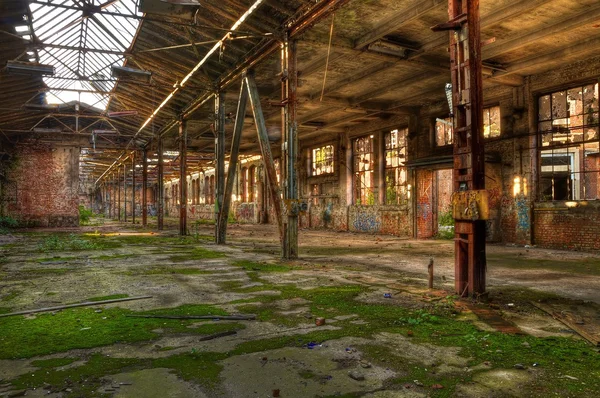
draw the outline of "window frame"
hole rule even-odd
[[[435,147],[448,147],[453,145],[454,141],[454,136],[453,132],[454,122],[452,116],[447,116],[443,118],[436,118],[434,121],[434,137]],[[449,137],[449,139],[445,139],[443,144],[438,141],[438,125],[444,126],[444,137]],[[441,121],[445,121],[445,123]]]
[[[384,167],[385,171],[384,175],[385,195],[385,205],[402,205],[408,203],[408,170],[406,165],[408,146],[408,127],[396,129],[384,133],[384,155],[385,163]],[[394,175],[394,185],[390,187],[388,178],[390,170]],[[394,133],[397,135],[395,145],[391,138]],[[404,183],[399,183],[402,173],[404,173]],[[394,194],[394,199],[389,198],[392,191]],[[393,158],[397,158],[397,163],[395,166]],[[393,154],[395,151],[396,155],[388,156],[388,154]],[[389,142],[387,137],[390,137]],[[404,152],[403,156],[400,155]]]
[[[375,176],[376,167],[375,160],[376,151],[374,145],[375,144],[374,135],[370,134],[352,139],[353,191],[353,202],[357,205],[372,205],[376,204],[375,191],[374,189],[376,185]],[[368,140],[369,151],[356,151],[360,141]],[[365,184],[365,181],[369,181],[370,185]]]
[[[311,159],[310,163],[311,167],[311,176],[314,177],[331,175],[335,174],[336,161],[335,160],[336,150],[334,144],[329,144],[311,148],[310,153]],[[324,151],[328,149],[330,149],[330,154],[325,154],[322,161],[319,162],[316,158],[316,151]],[[317,162],[322,163],[321,169],[328,167],[330,167],[332,171],[322,171],[317,174]],[[330,166],[326,164],[330,162]]]
[[[536,131],[538,165],[537,198],[539,202],[556,201],[576,201],[600,199],[600,160],[591,158],[600,154],[600,130],[599,121],[600,101],[598,81],[573,84],[539,94],[537,100]],[[594,195],[590,196],[586,188],[588,184],[596,187]],[[588,166],[588,160],[595,161],[595,165]],[[563,96],[565,103],[561,107]],[[596,180],[588,180],[591,176]]]

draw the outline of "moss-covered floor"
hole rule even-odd
[[[490,247],[490,301],[483,303],[461,301],[452,293],[451,246],[449,242],[426,242],[321,231],[302,232],[300,261],[281,262],[274,229],[262,226],[230,226],[229,246],[212,245],[211,225],[198,226],[191,237],[179,238],[172,230],[159,234],[134,226],[98,220],[95,226],[67,231],[22,231],[0,237],[0,313],[77,303],[149,295],[153,298],[28,315],[0,318],[0,397],[17,395],[63,397],[427,397],[479,397],[532,396],[591,397],[600,395],[600,352],[531,303],[562,304],[584,308],[598,319],[598,305],[579,300],[593,294],[584,290],[599,283],[598,257],[574,252],[561,257],[536,249]],[[257,319],[247,321],[147,318],[138,315],[224,315],[229,314],[256,314]],[[518,325],[522,334],[503,334],[475,313],[490,312],[507,325]],[[426,290],[425,267],[432,254],[436,263],[436,290]],[[581,289],[563,287],[569,281],[582,284]],[[317,317],[325,318],[325,326],[314,324]]]

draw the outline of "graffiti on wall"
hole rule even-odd
[[[376,214],[372,213],[361,212],[357,213],[353,223],[355,230],[363,232],[377,232],[380,230],[381,224],[377,219]]]
[[[241,203],[237,209],[236,216],[237,220],[251,222],[255,221],[255,207],[253,203]]]
[[[520,195],[515,198],[515,202],[517,217],[517,228],[523,230],[527,230],[530,228],[529,205],[524,195]]]
[[[418,203],[417,206],[417,215],[423,219],[423,221],[427,221],[431,220],[432,214],[431,209],[431,205],[428,203]]]

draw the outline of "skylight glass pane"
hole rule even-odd
[[[118,0],[114,2],[105,0],[97,0],[85,2],[74,0],[49,0],[47,4],[29,4],[33,19],[33,28],[36,35],[43,43],[38,53],[40,63],[54,65],[56,72],[55,76],[43,78],[50,89],[46,96],[48,103],[66,103],[72,101],[79,101],[104,110],[108,104],[108,94],[114,87],[116,79],[111,78],[111,65],[124,65],[125,58],[119,54],[108,54],[101,52],[107,50],[119,52],[125,52],[131,44],[140,21],[126,16],[135,12],[138,17],[144,15],[137,10],[136,0]],[[103,12],[124,14],[120,15],[103,14]],[[87,81],[102,80],[102,82],[94,83]]]

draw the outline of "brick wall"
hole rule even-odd
[[[534,243],[538,246],[567,249],[586,250],[600,250],[600,241],[599,237],[600,225],[600,203],[590,201],[588,202],[573,202],[578,207],[566,207],[566,202],[557,202],[537,203],[534,208]]]
[[[417,238],[429,238],[433,236],[434,232],[434,225],[432,204],[433,202],[433,195],[434,171],[430,170],[417,170],[416,175],[416,210]]]
[[[79,174],[79,149],[74,147],[54,147],[30,144],[23,144],[16,148],[16,161],[15,166],[8,175],[8,179],[16,184],[16,200],[11,200],[7,205],[7,214],[26,224],[34,226],[56,227],[75,226],[79,225],[79,215],[78,211],[79,197],[78,192]]]

